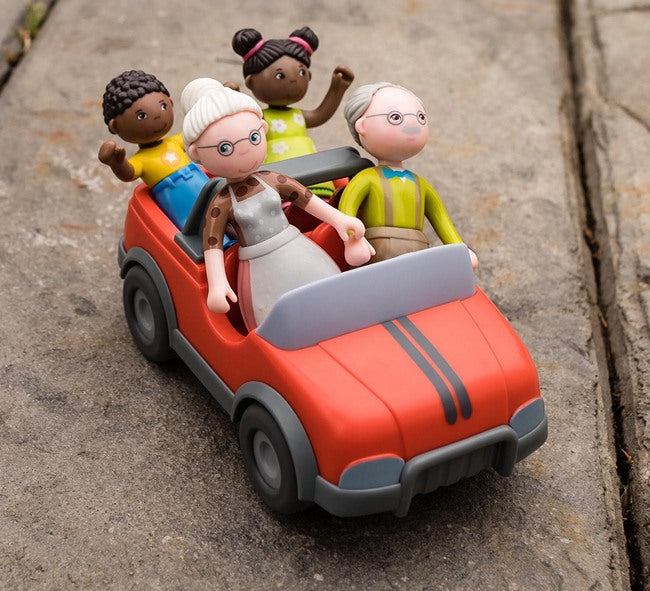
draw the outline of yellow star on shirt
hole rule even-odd
[[[163,161],[170,165],[175,163],[178,159],[178,155],[176,153],[169,151],[170,152],[166,152],[163,156]]]

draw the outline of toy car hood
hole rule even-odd
[[[466,247],[461,244],[428,249],[358,269],[299,288],[282,297],[256,332],[278,348],[297,352],[288,358],[307,377],[326,368],[326,392],[314,384],[310,403],[316,409],[314,422],[321,427],[332,420],[326,431],[339,433],[340,453],[331,453],[337,443],[330,439],[328,456],[341,459],[363,453],[360,449],[352,453],[351,441],[365,440],[368,447],[408,459],[426,451],[508,423],[517,407],[538,394],[537,375],[527,350],[502,316],[476,286]],[[310,435],[317,427],[306,425]]]

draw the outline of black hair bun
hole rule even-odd
[[[298,37],[306,41],[313,51],[316,51],[319,45],[319,40],[317,36],[310,27],[306,26],[292,32],[289,37]]]
[[[253,47],[263,39],[262,34],[255,29],[249,28],[238,30],[233,36],[232,41],[232,47],[235,52],[242,57],[248,53]]]

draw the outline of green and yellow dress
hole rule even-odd
[[[264,163],[271,163],[290,158],[315,153],[316,149],[311,139],[308,135],[304,117],[300,109],[288,107],[269,107],[263,110],[264,119],[268,124],[269,128],[266,135],[267,143],[267,156]],[[324,198],[330,198],[334,191],[334,185],[330,182],[319,184],[308,188],[315,194]]]

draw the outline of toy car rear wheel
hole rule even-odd
[[[243,413],[239,429],[239,437],[245,465],[255,490],[270,508],[281,513],[294,513],[305,509],[309,504],[298,499],[295,467],[286,441],[277,423],[267,410],[258,404],[252,404]]]
[[[169,345],[168,325],[161,298],[153,281],[145,269],[137,265],[130,268],[125,277],[123,287],[123,301],[126,319],[131,333],[138,347],[147,358],[155,362],[162,362],[172,359],[176,355]]]

